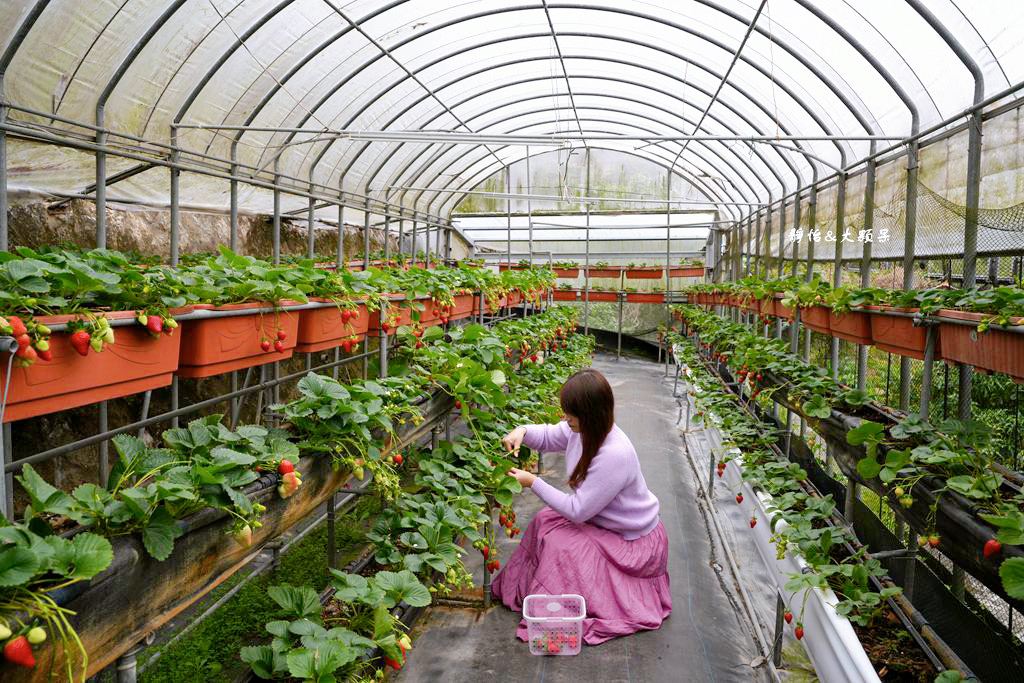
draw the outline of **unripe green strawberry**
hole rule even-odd
[[[104,330],[103,337],[103,341],[108,344],[112,344],[115,343],[115,335],[114,331],[112,327],[108,327]]]
[[[33,645],[38,645],[44,642],[47,636],[45,631],[42,627],[36,626],[29,630],[26,636],[29,643]]]
[[[89,343],[91,348],[98,353],[103,351],[103,339],[99,337],[92,337]]]

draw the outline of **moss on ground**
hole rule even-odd
[[[159,660],[138,677],[141,683],[179,683],[183,681],[227,682],[237,680],[248,668],[239,658],[240,647],[258,642],[265,633],[263,625],[278,613],[277,605],[267,596],[267,587],[278,584],[309,585],[320,591],[327,586],[326,554],[327,538],[326,524],[321,524],[281,557],[277,572],[266,572],[243,587],[215,612],[184,637],[168,647],[152,647],[140,655],[139,667],[158,652],[162,652]],[[336,526],[336,541],[342,566],[351,561],[362,547],[369,519],[380,505],[376,498],[368,496],[363,498],[352,513],[339,517]],[[221,596],[241,579],[236,578],[216,590]]]

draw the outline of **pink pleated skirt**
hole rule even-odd
[[[574,524],[546,506],[532,519],[519,546],[493,581],[491,593],[512,610],[521,611],[524,598],[531,594],[580,594],[586,599],[587,617],[584,621],[584,643],[597,645],[610,639],[643,630],[658,629],[671,612],[672,602],[667,571],[668,541],[664,526],[660,521],[655,529],[639,539],[626,540],[619,534],[588,523]],[[516,634],[522,640],[527,640],[526,621],[522,620]]]

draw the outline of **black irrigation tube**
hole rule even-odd
[[[934,630],[916,608],[902,594],[888,599],[887,603],[924,653],[932,663],[947,669],[960,671],[966,680],[979,680],[955,652]],[[750,409],[749,403],[744,403],[741,390],[738,385],[729,382],[711,366],[697,348],[697,354],[708,371],[720,379],[727,390],[736,395],[739,407],[751,417],[761,423],[762,419]],[[856,540],[856,535],[851,523],[834,510],[830,521],[837,527],[849,527]],[[807,493],[821,499],[821,493],[806,480],[799,485]],[[883,585],[896,586],[890,577],[886,576],[881,580],[870,576],[875,587],[880,589]],[[786,461],[790,460],[779,446],[773,443],[768,445],[777,457]],[[849,555],[856,555],[856,548],[848,542],[843,541]],[[865,548],[862,544],[855,540],[856,547]]]

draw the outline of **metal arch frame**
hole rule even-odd
[[[636,45],[663,53],[685,63],[693,64],[714,77],[721,79],[721,75],[702,63],[665,48],[649,45],[628,37],[599,34],[591,32],[561,32],[562,36],[599,38]],[[810,106],[786,85],[779,83],[779,87],[799,106],[805,111],[807,115],[825,131],[830,134],[830,127],[823,122]],[[475,49],[513,40],[547,37],[547,33],[521,34],[517,36],[500,38],[474,45],[469,50]],[[460,80],[516,63],[506,62],[462,75],[457,79],[437,87],[439,91]],[[666,75],[662,70],[648,67],[641,67],[633,62],[587,55],[580,58],[615,63],[623,63],[649,71]],[[683,31],[719,47],[726,48],[713,39],[689,27],[677,27]],[[347,172],[369,146],[370,143],[364,143],[359,151],[355,153],[342,172],[343,176]],[[728,84],[757,106],[757,99],[749,95],[746,90],[733,83]],[[740,57],[743,61],[767,78],[771,77],[763,68],[746,58]],[[452,53],[420,67],[424,69],[432,67],[460,53]],[[392,118],[392,122],[412,109],[426,98],[422,98],[404,109],[399,115]],[[369,107],[375,102],[368,102],[350,119],[349,123],[363,113]],[[833,141],[839,151],[844,164],[846,156],[842,147],[837,141]],[[707,91],[688,81],[680,81],[701,92]],[[773,116],[762,106],[758,106],[770,120]],[[849,106],[840,93],[833,89],[833,93]],[[859,122],[863,120],[859,113],[852,111]],[[795,180],[800,184],[800,175],[794,172]],[[327,152],[325,148],[317,161]],[[460,101],[461,105],[473,97]],[[389,86],[396,87],[402,80]],[[677,80],[682,80],[677,77],[669,76]],[[438,112],[433,118],[442,115]],[[820,77],[820,71],[814,74]],[[545,55],[544,59],[551,59]],[[730,105],[730,110],[735,111]]]
[[[728,199],[724,189],[720,191],[715,190],[697,176],[687,172],[682,172],[677,175],[697,188],[720,210],[733,211],[732,206],[727,203]],[[473,190],[462,191],[463,188],[472,183],[474,187],[487,178],[496,173],[492,166],[480,170],[469,177],[457,187],[445,189],[445,194],[449,194],[449,199],[445,203],[455,201],[456,205]],[[663,166],[664,157],[654,154],[646,156],[633,152],[604,146],[598,147],[591,145],[591,149],[606,149],[641,158],[669,170],[668,166]],[[602,121],[584,117],[583,121],[590,123],[598,123]],[[551,152],[540,152],[529,156],[536,157]],[[431,203],[442,198],[440,193]],[[511,163],[522,162],[525,158],[516,160]],[[661,203],[662,200],[650,200],[654,203]],[[617,122],[611,121],[615,125],[621,125]],[[510,168],[510,164],[501,168]],[[712,170],[718,171],[712,164]],[[456,195],[461,194],[456,202]],[[593,131],[592,127],[587,129]],[[482,157],[478,163],[483,161]]]
[[[96,137],[96,145],[102,147],[106,144],[107,132],[104,128],[105,124],[105,109],[107,101],[125,74],[148,44],[151,39],[163,28],[166,23],[188,0],[173,0],[156,21],[152,23],[121,62],[97,98],[95,109]],[[96,175],[95,192],[96,214],[96,243],[98,248],[106,248],[106,154],[98,150],[95,154]]]
[[[839,27],[828,17],[816,11],[813,7],[809,7],[807,3],[801,2],[803,6],[815,14],[821,20],[838,32],[845,39],[849,42],[851,37]],[[8,47],[8,52],[14,54],[27,33],[32,28],[30,23],[25,31],[19,31],[20,37],[16,42],[12,42]],[[857,46],[861,55],[869,58],[869,61],[877,70],[879,65],[870,59],[871,53],[860,48],[858,43]],[[734,17],[737,15],[731,14],[726,10],[716,5],[712,7],[718,11]],[[36,5],[35,11],[36,15],[43,9],[45,9],[45,3],[41,2]],[[799,52],[795,52],[789,50],[797,59],[803,62]],[[386,8],[380,8],[381,12],[403,3],[396,3]],[[842,93],[832,88],[833,93],[841,97]],[[769,39],[785,47],[780,41],[776,41],[769,35]],[[593,9],[595,8],[579,7],[582,9]],[[856,108],[851,108],[851,111],[856,112]],[[894,84],[890,80],[890,86]],[[23,27],[27,22],[23,22]]]
[[[652,72],[681,83],[703,93],[708,93],[701,86],[684,81],[674,74],[657,69],[646,67],[628,60],[604,58],[589,55],[581,56],[572,55],[571,59],[589,59],[602,62],[616,63]],[[588,75],[580,75],[573,78],[620,83],[635,87],[654,91],[670,99],[678,100],[684,106],[689,106],[685,100],[669,91],[646,84],[617,77]],[[534,82],[548,81],[548,77],[532,77],[512,81],[491,87],[460,100],[456,106],[460,106],[482,96],[491,94],[501,89]],[[755,130],[760,130],[746,114],[729,104],[722,103],[738,119]],[[550,61],[549,57],[534,56],[501,63],[496,68],[534,61]],[[374,180],[390,159],[401,150],[397,145],[379,165],[370,178]],[[411,165],[427,150],[423,150],[393,176],[392,184],[402,178]],[[437,150],[432,159],[425,162],[424,167],[428,166],[447,153],[449,149]],[[731,131],[732,127],[719,117],[712,114],[710,118]],[[420,170],[414,173],[412,177],[413,185],[424,171]],[[767,108],[751,101],[768,116]],[[772,164],[759,154],[766,166],[770,168]],[[484,73],[491,69],[482,69],[469,75]],[[430,119],[423,125],[429,125],[434,119]],[[479,111],[474,117],[480,115]]]
[[[709,148],[708,151],[712,154],[714,158],[723,163],[735,174],[736,179],[745,184],[751,193],[754,199],[758,194],[751,184],[751,180],[730,163],[724,156],[717,154]],[[497,171],[492,168],[490,169],[485,169],[470,177],[455,189],[460,189],[466,186],[470,182],[480,182]],[[750,170],[754,179],[767,189],[765,191],[770,192],[760,175],[752,168],[747,160],[746,160],[734,150],[730,149],[734,156]],[[684,169],[680,169],[679,176],[685,178],[693,184],[703,187],[704,183],[692,177],[693,176]],[[716,173],[723,173],[722,169],[718,168],[715,163],[707,159],[700,154],[695,155]],[[663,125],[668,125],[663,122],[630,112],[626,112],[609,108],[600,108],[612,111],[637,116],[651,120]],[[607,148],[617,151],[639,157],[646,158],[636,150],[621,150],[614,148]],[[428,203],[428,210],[433,206],[433,202],[440,198],[440,194]],[[522,160],[522,158],[511,160],[512,161],[501,168],[509,167],[511,164]],[[733,180],[728,181],[735,186],[742,196],[743,190],[737,186]],[[452,161],[448,167],[441,169],[442,172],[453,164],[458,162],[461,158]],[[534,114],[544,112],[543,108],[529,113]],[[717,193],[708,192],[704,192],[710,196],[715,196]],[[480,175],[485,172],[489,174],[481,179]],[[617,121],[612,123],[619,125],[627,125]],[[657,159],[661,159],[660,155],[652,155]],[[533,126],[539,124],[531,123],[526,126]],[[540,152],[532,156],[538,156],[544,152]],[[478,160],[469,165],[474,165],[480,160]],[[653,159],[649,159],[655,163],[659,163]],[[661,144],[655,146],[662,148]],[[702,146],[707,147],[703,142]],[[772,170],[769,165],[769,170]]]
[[[722,210],[733,213],[733,207],[728,203],[728,196],[723,194],[725,189],[714,188],[688,173],[670,169],[668,159],[656,154],[651,154],[649,158],[634,151],[623,150],[603,145],[591,145],[588,149],[601,149],[639,157],[664,168],[668,172],[672,172],[682,179],[697,187],[713,202]],[[512,164],[525,160],[525,156],[497,169],[492,167],[482,169],[472,176],[466,179],[457,188],[448,188],[438,193],[428,206],[441,199],[443,194],[448,194],[449,198],[446,203],[452,202],[456,205],[478,185],[492,175],[502,169],[508,169]],[[665,200],[652,200],[652,203],[661,203]],[[468,190],[462,191],[468,185],[472,186]],[[712,166],[712,170],[718,172],[718,169]],[[542,152],[530,156],[539,156]]]
[[[694,36],[724,50],[728,50],[728,46],[690,27],[647,15],[618,8],[590,8],[573,4],[558,4],[550,6],[558,8],[590,9],[594,10],[616,12],[653,21],[667,25]],[[829,90],[845,105],[862,125],[866,125],[864,119],[841,90],[837,88],[815,67],[802,58],[784,43],[779,43],[781,47],[793,56],[816,77],[828,86]],[[584,37],[597,37],[635,44],[662,52],[682,61],[695,64],[714,76],[721,76],[710,69],[685,57],[662,48],[654,46],[621,36],[609,36],[601,34],[593,34],[585,32],[561,32],[561,36]],[[829,126],[825,125],[811,108],[785,84],[772,80],[791,98],[825,131],[829,131]],[[468,50],[474,49],[509,40],[546,37],[548,33],[538,33],[534,34],[520,34],[516,36],[499,39],[472,46]],[[768,79],[774,78],[755,62],[741,56],[742,61]],[[455,52],[433,61],[420,67],[421,70],[434,66],[448,58],[461,53]],[[517,11],[522,8],[503,8],[488,14],[494,14],[510,11]],[[346,169],[350,168],[355,159],[369,146],[364,143],[362,150],[358,151]],[[465,17],[459,21],[467,21],[482,16],[478,14]],[[432,28],[431,32],[448,26],[443,24]],[[360,113],[374,103],[370,103],[364,106]],[[398,45],[407,45],[411,38]],[[430,32],[426,32],[415,37],[422,37]],[[492,66],[482,71],[490,70],[497,67]],[[729,83],[735,88],[735,83]],[[843,160],[846,156],[841,153]]]
[[[679,100],[685,105],[685,101],[673,94],[650,85],[638,83],[619,78],[588,75],[582,75],[575,78],[588,78],[603,81],[621,82],[636,87],[652,90],[673,99]],[[462,102],[467,102],[476,97],[491,93],[502,88],[521,84],[527,82],[548,80],[543,77],[535,77],[530,79],[522,79],[493,87],[467,98]],[[745,114],[737,110],[730,104],[722,102],[723,106],[727,108],[741,120],[755,130],[761,130]],[[676,76],[654,69],[646,69],[674,80],[679,81],[700,92],[707,92],[700,86],[683,81]],[[622,63],[632,66],[638,66],[626,60],[612,60],[592,57],[600,61],[608,61],[616,63]],[[446,149],[437,153],[434,159],[427,161],[426,165],[433,164],[442,155],[450,151]],[[767,115],[770,115],[766,108],[755,99],[748,97],[753,103]],[[404,176],[412,161],[398,172],[394,177],[398,179]],[[413,183],[425,172],[425,167],[413,174],[411,179]],[[709,116],[725,128],[730,127],[716,116]],[[773,169],[773,165],[761,158],[769,169]],[[779,157],[789,163],[785,155],[779,154]],[[413,158],[414,162],[423,152]],[[794,171],[794,175],[799,179],[799,174]],[[772,194],[769,190],[769,199]],[[784,126],[782,130],[788,130]],[[419,201],[418,196],[415,202]]]
[[[662,120],[632,111],[610,107],[593,105],[577,105],[578,110],[586,110],[617,113],[640,118],[681,132],[681,129]],[[488,125],[496,125],[507,122],[515,118],[529,116],[553,110],[551,107],[547,109],[536,109],[493,121]],[[729,166],[739,180],[746,184],[752,196],[756,197],[756,192],[750,183],[750,179],[739,171],[716,153],[715,158],[720,159]],[[486,115],[511,104],[518,104],[536,99],[546,99],[548,95],[537,95],[512,102],[508,102],[480,113],[476,116]],[[658,109],[678,118],[685,123],[690,122],[680,114],[675,114],[657,105],[650,105],[654,108]],[[754,179],[765,187],[762,178],[746,163]],[[648,104],[641,100],[633,98],[623,98],[616,95],[615,99],[629,101],[639,104]],[[746,162],[738,152],[731,148],[726,148],[742,162]],[[620,125],[626,125],[621,122],[607,120],[602,122]],[[719,170],[705,158],[701,158],[717,171]],[[696,141],[706,147],[708,142],[702,141]],[[587,93],[577,93],[581,96],[592,96]],[[556,109],[564,109],[565,107],[553,108]],[[605,97],[602,93],[597,95]],[[636,153],[639,150],[631,150]]]
[[[558,40],[558,35],[554,26],[547,0],[541,0],[552,38],[562,70],[572,110],[575,116],[577,124],[582,136],[583,128],[578,115],[571,80],[568,73],[560,44]],[[586,141],[583,146],[586,146]]]
[[[829,90],[844,104],[859,121],[863,120],[856,108],[849,102],[844,93],[831,84],[817,68],[810,64],[786,44],[779,42],[780,47],[790,54],[827,85]],[[524,9],[538,9],[534,7],[524,7],[504,8],[495,11],[470,15],[437,26],[418,34],[398,43],[390,49],[394,50],[409,44],[411,41],[429,34],[435,31],[460,23],[485,16]],[[684,32],[694,33],[692,28],[640,13],[614,8],[595,8],[569,4],[569,5],[556,4],[551,6],[558,8],[594,9],[602,11],[613,11],[668,25]],[[336,92],[342,85],[367,66],[380,58],[377,56],[346,77],[343,82],[334,87],[320,102],[313,106],[313,110],[319,107]],[[817,123],[818,121],[810,108],[803,104],[802,100],[789,91],[787,87],[777,81],[773,81],[787,92]],[[398,2],[387,8],[383,8],[363,18],[363,21],[377,15],[385,9],[389,9],[403,3]],[[767,77],[772,78],[754,63],[744,57],[745,62]],[[705,36],[697,35],[710,42],[717,45],[716,41]],[[422,70],[438,62],[433,62],[420,68]],[[516,39],[528,37],[524,34],[515,37]],[[823,130],[828,130],[828,127],[823,125],[819,122]],[[545,33],[534,37],[546,36],[549,34]],[[623,37],[616,37],[617,40],[623,40]],[[373,99],[369,105],[377,100]],[[561,35],[570,35],[568,32]],[[773,42],[777,41],[769,37]],[[445,58],[452,56],[448,54]],[[257,109],[254,114],[258,113]],[[720,11],[724,11],[716,7]]]

